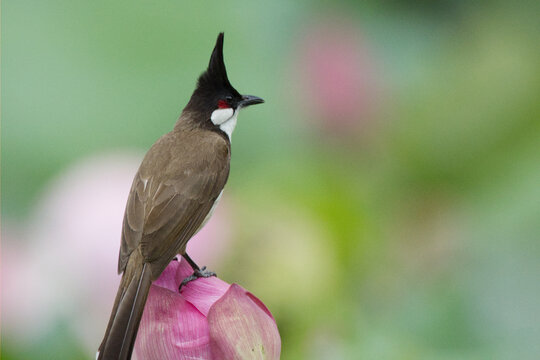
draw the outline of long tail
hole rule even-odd
[[[138,329],[152,280],[150,266],[145,263],[143,265],[141,257],[134,252],[129,260],[121,281],[104,338],[100,346],[97,358],[99,360],[130,360],[135,342]]]

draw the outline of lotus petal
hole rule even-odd
[[[238,285],[232,284],[229,289],[210,309],[208,316],[210,335],[210,345],[213,359],[280,359],[281,341],[275,321],[269,311],[259,299]]]
[[[211,359],[208,324],[204,315],[188,302],[178,293],[152,284],[140,325],[134,351],[137,359],[158,360]]]
[[[178,292],[179,283],[177,285],[176,276],[177,270],[180,266],[180,262],[176,260],[172,260],[169,264],[158,278],[153,283],[153,285],[165,288],[170,290],[174,292]]]
[[[196,307],[203,315],[207,316],[210,308],[214,303],[226,293],[230,286],[229,284],[216,277],[211,277],[207,278],[200,278],[190,282],[181,289],[181,294],[184,298],[186,300]],[[176,280],[179,285],[186,277],[191,275],[193,271],[189,265],[185,260],[182,260],[176,274]]]

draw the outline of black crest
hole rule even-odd
[[[228,96],[242,97],[237,91],[229,82],[223,57],[223,52],[224,34],[223,32],[218,35],[215,46],[212,53],[207,70],[199,76],[196,88],[188,104],[187,108],[202,111],[207,110],[208,107],[214,107],[218,99]]]
[[[223,32],[219,34],[209,62],[208,69],[199,77],[198,82],[198,87],[215,86],[232,87],[228,79],[226,69],[224,62],[223,53],[224,34]]]

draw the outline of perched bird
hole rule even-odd
[[[260,97],[240,94],[229,82],[223,58],[223,45],[224,33],[219,33],[207,70],[199,76],[197,86],[172,131],[161,137],[146,154],[134,178],[127,203],[124,217],[118,266],[118,272],[123,274],[106,331],[96,359],[130,359],[144,307],[152,281],[156,280],[177,254],[181,254],[192,266],[194,273],[187,281],[200,277],[207,277],[215,274],[197,266],[186,252],[186,244],[207,222],[220,198],[229,174],[231,150],[231,135],[236,125],[238,112],[247,106],[265,102]]]

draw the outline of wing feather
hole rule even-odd
[[[153,147],[147,155],[134,179],[128,200],[124,217],[121,247],[119,257],[119,273],[124,270],[128,259],[133,250],[139,246],[145,262],[151,263],[153,273],[159,275],[175,255],[184,251],[188,241],[197,231],[222,190],[228,178],[230,151],[229,145],[225,142],[205,143],[204,139],[186,138],[183,143],[176,138],[168,139],[161,138]],[[188,153],[186,149],[199,149],[199,153]],[[184,144],[179,148],[178,144]]]

